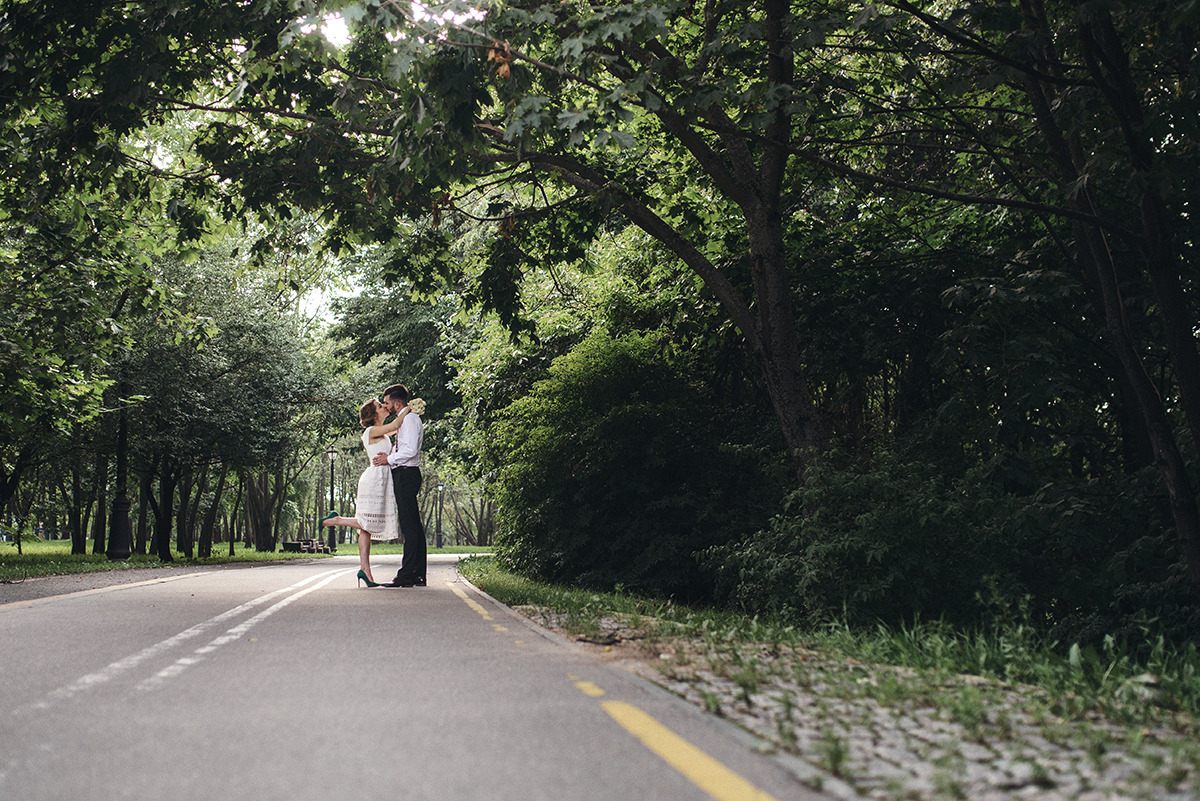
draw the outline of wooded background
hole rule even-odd
[[[510,566],[552,580],[671,594],[807,619],[902,620],[918,615],[968,621],[1015,610],[1066,638],[1086,640],[1153,627],[1180,638],[1196,636],[1200,587],[1200,530],[1195,471],[1200,429],[1200,359],[1196,339],[1197,36],[1200,8],[1193,0],[1093,0],[989,2],[525,2],[418,6],[400,2],[156,2],[115,5],[6,1],[0,14],[0,371],[0,503],[20,520],[64,518],[78,541],[111,492],[115,430],[125,409],[132,482],[165,542],[191,556],[193,520],[242,508],[259,547],[274,548],[285,520],[302,530],[316,510],[327,443],[354,430],[353,407],[397,379],[429,402],[427,449],[436,473],[454,486],[464,536],[496,541]],[[331,326],[306,314],[306,299],[336,294]],[[332,13],[348,27],[346,39],[330,35]]]

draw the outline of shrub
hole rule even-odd
[[[744,611],[799,617],[809,623],[837,620],[857,626],[938,618],[961,624],[1011,617],[1013,609],[1023,609],[1022,621],[1061,643],[1101,644],[1110,635],[1121,641],[1146,639],[1147,630],[1181,643],[1200,632],[1200,610],[1190,589],[1152,472],[1106,480],[1048,482],[1024,495],[1005,490],[1009,482],[987,464],[953,478],[930,462],[881,451],[858,461],[838,452],[812,463],[804,488],[791,495],[767,529],[739,543],[713,547],[701,559],[718,574],[718,596]]]
[[[981,602],[977,595],[990,586],[1009,593],[1014,589],[1010,560],[1001,557],[1004,548],[1001,533],[1014,512],[1016,500],[991,491],[973,476],[949,480],[932,466],[882,450],[863,463],[850,462],[843,453],[812,463],[805,487],[793,494],[768,528],[739,545],[714,547],[703,558],[720,574],[719,588],[725,598],[746,611],[799,615],[809,623],[840,619],[855,625],[910,620],[916,616],[964,620],[978,616]]]
[[[779,500],[778,482],[767,477],[775,456],[753,447],[720,441],[732,411],[722,408],[682,366],[663,361],[654,335],[629,335],[616,340],[599,331],[553,363],[547,377],[502,412],[491,430],[496,452],[505,454],[506,462],[497,466],[494,493],[499,506],[498,556],[510,567],[543,580],[600,588],[620,585],[642,591],[702,597],[710,587],[694,558],[697,551],[740,538],[763,525]]]
[[[1109,636],[1120,642],[1135,642],[1161,635],[1177,643],[1196,639],[1200,632],[1200,609],[1181,555],[1165,495],[1153,466],[1137,473],[1106,480],[1049,483],[1039,488],[1014,522],[1014,536],[1024,543],[1025,582],[1053,638],[1065,643],[1079,642],[1100,647]]]

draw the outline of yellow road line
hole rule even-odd
[[[623,702],[608,701],[600,703],[606,712],[651,751],[716,801],[776,801],[773,796],[759,789],[742,777],[676,734],[639,708]],[[493,620],[486,609],[472,599],[459,587],[447,581],[451,590],[486,621]],[[579,690],[590,697],[602,697],[606,691],[592,683],[567,674]],[[516,640],[514,645],[523,646],[524,641]],[[504,627],[494,625],[497,632]]]
[[[717,801],[776,801],[773,797],[755,786],[670,730],[639,708],[623,702],[609,701],[601,704],[605,711],[653,752],[690,781]]]
[[[493,619],[490,615],[487,610],[482,607],[479,603],[468,597],[464,591],[459,587],[453,584],[448,581],[447,583],[451,590],[471,608],[475,611],[486,621],[492,621]]]

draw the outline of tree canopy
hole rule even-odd
[[[535,351],[546,330],[529,287],[547,276],[596,269],[602,249],[634,228],[653,244],[654,274],[706,317],[700,327],[677,310],[635,328],[640,334],[673,319],[682,343],[720,348],[734,331],[782,435],[798,482],[811,479],[815,462],[836,448],[919,447],[948,474],[983,465],[1005,492],[1030,494],[1054,480],[1123,482],[1152,465],[1176,534],[1171,557],[1200,589],[1200,517],[1192,475],[1200,433],[1200,361],[1195,332],[1195,191],[1197,151],[1197,13],[1191,0],[915,3],[821,0],[441,3],[423,7],[395,1],[208,3],[186,9],[166,0],[82,12],[67,3],[9,2],[0,25],[0,145],[7,155],[0,209],[11,242],[19,241],[31,216],[49,207],[72,230],[131,232],[146,219],[170,222],[171,246],[185,249],[244,219],[316,219],[328,253],[375,247],[379,276],[422,298],[447,292],[469,309],[484,309]],[[188,147],[163,157],[142,135],[153,126],[184,118]],[[351,40],[334,45],[320,33],[324,15],[335,11],[350,25]],[[130,260],[96,262],[120,285]],[[414,333],[376,325],[394,342],[415,342]],[[349,331],[360,354],[372,351],[364,332]],[[266,239],[248,246],[255,258],[271,253]],[[879,481],[904,473],[887,461]],[[550,385],[531,393],[556,404]],[[369,321],[369,303],[349,318]]]

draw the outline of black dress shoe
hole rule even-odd
[[[393,581],[382,585],[386,587],[411,587],[415,586],[415,581],[412,577],[400,575],[397,575]]]

